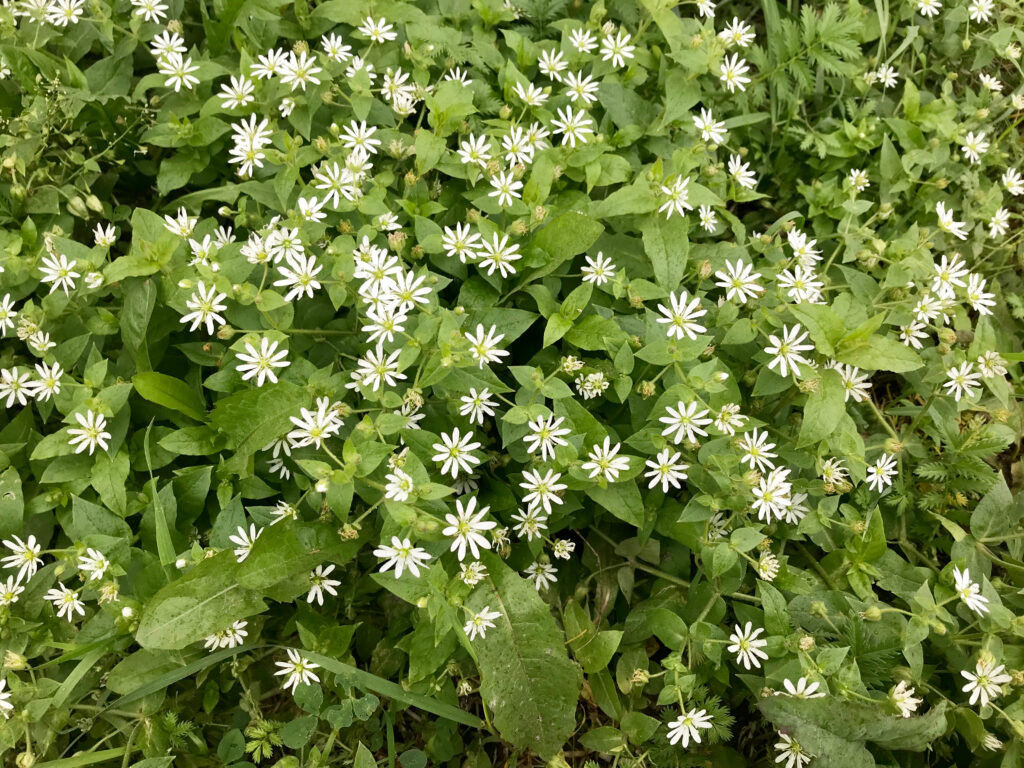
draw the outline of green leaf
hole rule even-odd
[[[620,519],[636,527],[642,527],[645,515],[643,501],[636,483],[632,481],[626,481],[611,484],[604,488],[597,485],[588,485],[585,492],[589,497]]]
[[[892,338],[880,336],[873,336],[866,340],[843,342],[836,350],[835,357],[837,361],[869,370],[883,370],[900,373],[916,370],[924,365],[923,359],[913,350]]]
[[[181,379],[157,372],[144,372],[136,375],[131,382],[140,396],[149,401],[182,413],[199,421],[206,421],[206,406],[201,397]]]
[[[845,412],[845,393],[841,378],[836,370],[824,370],[818,381],[818,387],[810,393],[806,402],[797,447],[810,445],[828,437],[834,432],[842,416]]]
[[[814,759],[814,764],[827,768],[873,768],[876,762],[864,744],[872,742],[883,748],[898,750],[924,751],[945,732],[947,703],[942,700],[925,714],[908,718],[896,717],[883,703],[873,704],[830,697],[810,700],[781,696],[764,698],[757,704],[761,712],[777,728],[785,728]]]
[[[976,539],[999,539],[1014,532],[1024,517],[1024,504],[1020,498],[1015,499],[1010,492],[1002,473],[997,473],[995,484],[978,503],[971,517],[971,531]]]
[[[304,651],[302,655],[321,666],[326,670],[340,676],[344,680],[360,689],[373,692],[457,723],[480,729],[485,727],[485,723],[477,717],[453,705],[428,696],[408,691],[400,685],[330,657],[314,652]]]
[[[532,585],[512,570],[500,558],[485,552],[482,558],[487,568],[487,576],[467,600],[467,608],[475,612],[487,607],[502,614],[484,636],[471,642],[481,677],[480,695],[493,715],[493,722],[504,739],[521,749],[530,749],[546,760],[558,753],[575,728],[575,712],[582,681],[580,670],[569,660],[565,646],[566,638],[558,628],[547,606]]]
[[[282,382],[272,385],[267,385],[258,389],[243,391],[217,401],[210,415],[210,424],[228,437],[228,447],[236,452],[226,464],[230,471],[240,471],[247,463],[250,456],[270,442],[281,437],[290,427],[289,416],[298,415],[300,406],[308,404],[309,396],[304,389],[288,382]]]
[[[145,605],[135,637],[141,647],[157,649],[181,649],[227,627],[234,621],[262,612],[265,606],[259,593],[244,587],[238,582],[238,574],[241,568],[232,551],[226,550],[213,557],[203,560],[186,575],[162,588]]]
[[[20,477],[15,467],[7,467],[0,476],[0,537],[6,538],[13,534],[19,534],[23,531],[24,511],[24,500]]]
[[[567,605],[563,614],[563,621],[573,654],[580,663],[586,673],[594,673],[606,668],[619,645],[623,632],[614,630],[598,631],[593,625],[585,610],[577,603],[573,601]]]
[[[594,243],[604,230],[604,226],[596,220],[580,212],[571,211],[558,216],[538,231],[531,244],[541,249],[550,257],[548,263],[534,274],[531,279],[549,274],[557,269],[565,261],[586,250]]]
[[[651,632],[667,647],[674,650],[681,649],[689,636],[689,629],[685,621],[675,613],[665,608],[655,608],[646,612],[647,625]]]
[[[642,229],[642,237],[645,251],[652,264],[656,284],[669,291],[677,291],[681,285],[688,257],[689,246],[688,235],[689,225],[687,220],[682,218],[665,219],[660,216],[651,216],[645,223]]]

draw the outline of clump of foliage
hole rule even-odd
[[[1024,762],[1024,498],[1021,494],[1022,232],[1022,9],[1019,0],[805,3],[638,0],[6,0],[0,11],[0,568],[0,753],[16,766],[497,766],[1016,766]]]

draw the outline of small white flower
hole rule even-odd
[[[686,471],[690,465],[681,462],[681,453],[665,448],[658,453],[655,461],[647,460],[644,464],[651,469],[645,473],[645,477],[650,478],[649,489],[653,489],[656,485],[661,484],[663,493],[668,493],[669,486],[677,489],[681,488],[681,481],[687,478]]]
[[[754,629],[751,622],[747,622],[742,629],[739,625],[735,625],[734,631],[728,640],[731,644],[726,648],[729,652],[737,655],[737,663],[743,665],[746,670],[761,668],[761,659],[768,660],[768,655],[761,649],[767,645],[767,639],[757,637],[765,630],[761,628]]]
[[[726,300],[736,300],[741,304],[745,304],[748,299],[755,299],[764,292],[764,288],[756,281],[761,277],[761,273],[754,273],[752,265],[745,263],[741,258],[734,263],[726,260],[727,271],[717,271],[714,276],[719,279],[716,285],[726,289]]]
[[[747,77],[746,74],[749,70],[748,63],[737,54],[733,54],[732,57],[726,56],[721,66],[720,75],[720,79],[725,83],[726,87],[730,93],[734,93],[737,89],[741,91],[746,91],[746,85],[751,82],[751,78]]]
[[[668,426],[660,432],[664,436],[672,435],[673,442],[677,444],[685,440],[692,443],[698,442],[698,436],[706,437],[708,433],[702,427],[712,423],[712,419],[706,417],[710,409],[704,409],[698,412],[698,401],[692,401],[688,404],[679,401],[676,407],[666,406],[668,415],[659,418],[660,422]]]
[[[949,394],[953,395],[956,402],[960,401],[962,397],[971,398],[977,393],[975,388],[980,386],[978,381],[981,377],[980,373],[974,372],[974,364],[969,361],[961,362],[959,367],[955,366],[945,371],[948,379],[942,386]]]
[[[955,589],[959,597],[969,609],[980,615],[989,612],[988,599],[980,594],[980,588],[979,584],[971,580],[969,571],[966,567],[962,572],[958,567],[954,566]]]
[[[86,554],[79,557],[78,566],[79,570],[86,574],[88,581],[102,579],[111,565],[109,560],[100,552],[93,548],[87,548]]]
[[[811,762],[813,755],[809,754],[801,745],[788,734],[780,732],[779,735],[780,741],[775,744],[775,749],[779,751],[779,756],[774,760],[777,764],[785,762],[785,768],[804,768]]]
[[[229,539],[237,547],[232,551],[236,558],[237,562],[241,563],[247,558],[255,542],[263,532],[262,528],[257,530],[255,524],[250,524],[248,532],[244,526],[238,526],[235,534],[230,536]]]
[[[616,35],[610,33],[602,40],[600,54],[603,61],[611,61],[613,66],[617,68],[624,66],[626,60],[634,58],[635,45],[630,44],[630,35],[621,29]]]
[[[283,662],[275,662],[276,666],[281,668],[273,674],[277,676],[287,676],[283,687],[285,691],[290,689],[294,692],[300,684],[307,685],[320,681],[319,677],[313,672],[319,665],[304,658],[297,650],[289,648],[287,652],[288,660]]]
[[[106,424],[106,416],[87,410],[85,416],[76,412],[75,418],[81,428],[68,428],[68,433],[71,437],[68,444],[76,448],[75,453],[79,454],[88,449],[90,456],[94,453],[97,446],[105,451],[109,448],[107,441],[113,436],[105,430]]]
[[[784,325],[782,331],[781,338],[774,335],[769,335],[770,344],[763,350],[768,354],[773,356],[768,365],[771,370],[778,368],[779,376],[787,377],[790,371],[796,376],[800,376],[800,365],[810,365],[810,361],[800,353],[815,350],[813,343],[807,345],[802,343],[809,335],[798,322],[791,328]]]
[[[75,288],[75,279],[81,275],[73,270],[78,261],[73,260],[69,261],[65,255],[58,254],[54,256],[43,256],[43,265],[39,268],[43,273],[42,282],[52,283],[49,293],[53,293],[59,288],[63,290],[66,295]]]
[[[700,299],[696,297],[690,298],[685,289],[678,294],[669,293],[670,307],[659,304],[656,309],[664,316],[655,319],[657,323],[669,325],[666,331],[669,338],[675,338],[682,340],[684,336],[692,340],[696,340],[698,335],[707,331],[706,327],[696,322],[697,319],[707,314],[707,310],[701,308]]]
[[[245,353],[238,353],[237,357],[243,364],[236,366],[236,370],[242,375],[242,380],[246,381],[256,377],[256,387],[262,387],[266,380],[276,384],[278,380],[274,369],[286,367],[291,364],[286,359],[288,351],[284,350],[277,351],[278,341],[271,341],[263,337],[258,350],[251,344],[247,342]]]
[[[534,583],[535,587],[538,592],[546,590],[549,585],[557,582],[556,569],[551,565],[547,563],[534,562],[525,570],[526,578]]]
[[[615,266],[611,259],[605,258],[602,252],[599,252],[596,257],[585,256],[586,265],[582,268],[583,282],[591,282],[598,286],[604,285],[614,276]]]
[[[901,681],[890,692],[889,699],[898,710],[903,718],[909,718],[912,713],[916,712],[923,699],[914,697],[915,691],[914,687],[909,687],[906,681]]]
[[[938,217],[938,226],[943,231],[953,235],[959,239],[964,240],[968,237],[967,230],[963,222],[955,221],[953,210],[947,209],[944,203],[940,201],[936,205],[936,213]]]
[[[327,566],[319,565],[309,574],[310,588],[306,598],[307,602],[311,604],[315,601],[318,605],[323,605],[323,596],[325,592],[332,596],[337,596],[337,591],[334,589],[341,584],[341,581],[331,579],[330,576],[335,569],[335,564],[328,564]]]
[[[976,702],[981,707],[985,707],[991,700],[1002,694],[1001,685],[1012,681],[1011,676],[1005,673],[1004,665],[995,666],[994,661],[981,657],[976,663],[975,673],[961,671],[961,675],[969,682],[962,687],[963,693],[971,693],[969,704],[973,706]]]
[[[589,477],[592,479],[600,475],[603,479],[610,483],[616,482],[620,473],[629,470],[629,458],[622,456],[616,456],[621,448],[621,443],[611,444],[610,438],[606,436],[602,445],[594,445],[587,457],[588,461],[583,463],[581,468],[589,473]]]
[[[387,560],[380,569],[382,573],[394,567],[396,579],[401,577],[403,570],[408,569],[414,577],[418,578],[420,574],[419,568],[424,565],[431,557],[424,549],[413,546],[408,538],[402,539],[392,535],[391,546],[382,544],[373,551],[373,556]]]
[[[50,589],[44,596],[44,599],[52,602],[57,613],[57,618],[64,617],[69,622],[73,622],[75,613],[84,616],[84,603],[79,597],[79,593],[69,589],[63,584],[59,584],[57,588]]]
[[[825,692],[819,690],[819,682],[813,682],[809,683],[805,677],[800,677],[795,685],[790,679],[784,679],[783,683],[785,691],[779,692],[794,698],[807,699],[820,698],[826,696]]]
[[[491,611],[487,605],[480,612],[474,613],[464,626],[464,630],[471,642],[478,637],[484,640],[487,629],[495,627],[493,620],[502,617],[501,612]]]
[[[700,730],[712,728],[712,719],[705,710],[695,708],[689,711],[683,711],[678,718],[669,723],[667,736],[669,743],[673,745],[680,743],[683,748],[688,747],[691,740],[697,744],[701,743]]]
[[[894,478],[898,473],[896,468],[897,462],[895,457],[887,453],[883,453],[881,457],[871,466],[867,470],[866,477],[869,487],[874,490],[880,491],[885,487],[891,486]]]
[[[3,545],[13,553],[0,560],[5,568],[19,568],[16,578],[17,582],[26,581],[32,578],[43,561],[40,556],[42,548],[34,535],[29,535],[24,542],[18,535],[12,535],[11,539],[3,540]]]
[[[542,461],[554,458],[556,446],[564,446],[568,444],[562,436],[570,434],[572,430],[559,426],[565,421],[564,417],[557,417],[550,415],[546,417],[540,416],[535,420],[527,423],[531,432],[522,438],[526,444],[527,452],[531,454],[540,451]]]
[[[667,220],[675,213],[684,218],[687,210],[693,210],[693,206],[689,202],[689,193],[688,189],[689,177],[676,177],[671,184],[663,185],[661,189],[662,193],[668,196],[668,200],[659,208],[659,212],[665,212]]]
[[[483,520],[490,508],[486,506],[476,509],[477,499],[473,496],[464,507],[461,499],[456,499],[457,515],[445,514],[445,520],[450,525],[442,530],[442,535],[453,537],[450,551],[457,552],[459,561],[464,560],[468,548],[474,559],[479,559],[479,548],[490,549],[490,542],[479,532],[493,529],[497,526],[496,522]]]
[[[487,386],[478,392],[475,387],[471,387],[468,395],[460,396],[462,404],[459,409],[460,414],[469,418],[470,423],[482,425],[485,416],[493,416],[496,402],[489,399],[491,394]]]
[[[482,460],[474,456],[471,452],[481,447],[481,443],[472,441],[474,432],[470,431],[461,436],[459,428],[455,427],[450,434],[441,433],[441,442],[432,445],[432,449],[436,452],[432,460],[436,462],[442,462],[441,474],[451,474],[452,478],[456,478],[460,472],[471,473],[476,465],[480,464]]]
[[[567,489],[566,485],[558,482],[561,478],[561,474],[549,469],[542,478],[539,470],[524,470],[523,477],[525,482],[520,483],[520,487],[526,489],[528,493],[523,499],[530,509],[542,508],[546,514],[551,514],[551,507],[552,503],[561,505],[563,501],[558,492]]]

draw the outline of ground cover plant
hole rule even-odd
[[[0,643],[0,746],[6,766],[91,766],[616,766],[1020,766],[1024,760],[1024,555],[1021,386],[1024,25],[1019,0],[675,3],[670,0],[6,0],[0,10]]]

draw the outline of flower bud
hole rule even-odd
[[[896,455],[902,452],[904,448],[903,442],[895,438],[890,437],[886,439],[884,446],[884,450],[888,453]]]
[[[952,328],[944,327],[938,331],[938,336],[940,341],[948,345],[952,345],[956,343],[957,339],[956,333]]]
[[[860,616],[863,620],[875,622],[880,620],[882,615],[881,611],[878,606],[871,606],[861,613]]]
[[[499,115],[500,119],[505,120],[511,119],[512,112],[512,108],[507,105],[503,105],[499,111]]]
[[[815,645],[815,640],[813,636],[805,635],[799,639],[799,643],[798,644],[801,651],[808,652],[814,649]]]
[[[225,325],[218,329],[217,334],[218,339],[227,341],[231,339],[236,333],[235,329],[229,325]]]
[[[4,657],[3,668],[10,670],[19,670],[26,669],[28,665],[26,657],[20,654],[10,650],[7,650]]]

